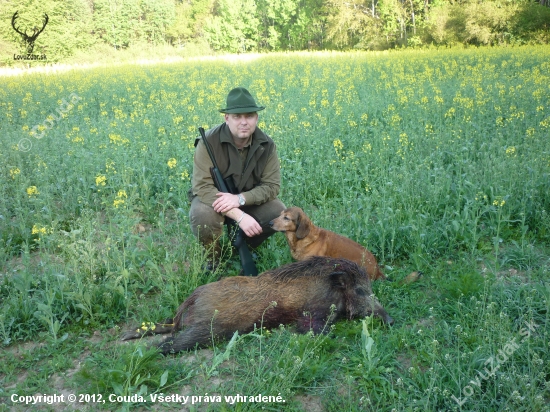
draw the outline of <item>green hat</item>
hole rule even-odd
[[[218,109],[222,113],[232,114],[239,113],[251,113],[263,110],[266,108],[262,106],[257,106],[255,101],[249,92],[245,88],[241,87],[237,87],[230,91],[227,97],[227,107],[223,109]]]

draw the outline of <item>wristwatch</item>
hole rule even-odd
[[[238,194],[239,205],[242,206],[246,205],[245,204],[245,198],[240,194]]]

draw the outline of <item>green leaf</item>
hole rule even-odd
[[[169,372],[167,369],[162,375],[160,381],[160,385],[158,386],[162,387],[166,384],[168,377]]]

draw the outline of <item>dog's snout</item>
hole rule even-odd
[[[272,227],[273,227],[274,223],[274,222],[272,219],[269,223],[269,226]]]

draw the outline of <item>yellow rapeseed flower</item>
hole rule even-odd
[[[499,196],[493,202],[493,206],[499,207],[503,207],[505,204],[505,200],[503,199]]]
[[[32,229],[32,234],[46,234],[47,232],[47,228],[45,227],[41,227],[35,224]]]
[[[167,163],[168,167],[171,169],[175,167],[176,167],[177,163],[177,160],[174,158],[170,158]]]
[[[114,144],[118,146],[126,144],[129,144],[129,139],[125,138],[120,135],[116,134],[109,134],[109,139],[112,144]]]
[[[95,180],[96,186],[105,186],[106,184],[106,176],[99,174],[101,175],[96,176]]]
[[[478,192],[475,197],[475,200],[478,201],[482,201],[482,200],[486,202],[488,199],[487,195],[483,194],[482,192]]]
[[[363,152],[368,153],[372,152],[372,145],[368,142],[367,142],[363,144],[362,148]]]
[[[117,208],[121,205],[125,203],[126,202],[122,199],[115,199],[113,203],[113,205],[116,209]]]
[[[444,117],[446,118],[450,118],[454,116],[455,112],[455,111],[454,107],[452,107],[445,113]]]
[[[108,172],[112,172],[115,174],[117,173],[115,167],[114,168],[115,162],[111,160],[108,160],[106,163],[105,167],[107,174]]]
[[[16,179],[14,178],[21,173],[20,169],[18,168],[11,168],[9,172],[10,172],[10,176],[12,179]]]
[[[29,197],[32,197],[34,195],[38,195],[39,193],[39,192],[36,186],[31,186],[27,188],[26,191]]]
[[[144,331],[152,330],[151,331],[155,330],[156,326],[154,322],[142,322],[141,329]],[[139,328],[137,331],[139,332]]]
[[[127,194],[126,194],[125,190],[119,190],[113,203],[113,206],[116,208],[125,203],[125,199],[127,198]]]
[[[34,223],[31,233],[34,235],[39,235],[36,240],[38,243],[41,240],[40,235],[45,235],[49,233],[52,233],[52,229],[51,228],[49,229],[46,227],[41,227],[35,224]]]

